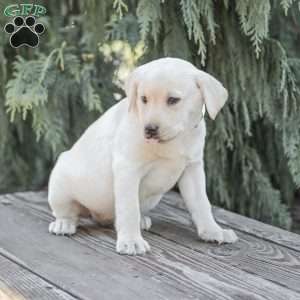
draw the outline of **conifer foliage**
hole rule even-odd
[[[41,38],[39,46],[35,49],[24,47],[13,49],[9,44],[9,40],[5,33],[1,31],[0,48],[0,54],[2,65],[0,72],[1,87],[0,116],[0,192],[22,189],[39,188],[47,184],[49,172],[59,153],[70,147],[88,125],[92,122],[106,109],[114,102],[114,94],[120,90],[113,82],[113,74],[118,65],[116,57],[106,58],[100,48],[105,38],[105,24],[110,20],[106,16],[106,12],[114,12],[113,4],[107,4],[101,1],[63,1],[59,2],[39,1],[47,8],[48,12],[46,16],[39,19],[46,27],[46,31]],[[2,29],[5,23],[11,20],[3,15],[0,19]],[[12,1],[6,1],[8,6]]]
[[[147,57],[178,56],[191,61],[199,67],[208,71],[222,81],[229,92],[229,101],[215,122],[207,120],[208,132],[205,160],[206,168],[208,193],[214,203],[261,220],[289,228],[291,220],[288,208],[293,199],[293,192],[300,184],[300,150],[299,85],[299,55],[287,52],[280,38],[275,38],[284,31],[271,21],[274,14],[278,21],[284,19],[288,25],[291,9],[295,15],[293,19],[294,25],[300,28],[298,2],[294,1],[277,1],[243,0],[227,1],[199,0],[183,0],[179,1],[164,1],[151,15],[161,16],[159,27],[155,19],[155,26],[160,28],[159,32],[151,30],[153,25],[148,21],[146,9],[137,17],[147,46]],[[140,0],[138,6],[143,6],[152,1]],[[184,27],[184,31],[178,31],[178,25]],[[287,36],[295,33],[286,29]],[[145,34],[145,24],[147,24],[148,34]]]
[[[38,48],[33,51],[26,49],[14,50],[9,46],[7,36],[0,36],[0,55],[2,63],[0,70],[1,87],[0,92],[0,191],[16,190],[16,188],[37,188],[46,183],[50,168],[58,154],[71,145],[87,125],[112,104],[116,94],[121,93],[116,74],[123,54],[105,53],[103,46],[109,47],[116,40],[129,44],[134,53],[137,46],[143,44],[144,54],[139,63],[163,56],[172,56],[186,59],[217,77],[229,91],[229,101],[214,122],[207,119],[208,134],[205,154],[208,194],[213,203],[258,219],[287,228],[291,223],[289,209],[293,200],[293,193],[300,185],[300,98],[299,93],[300,63],[299,52],[295,51],[300,39],[300,25],[299,2],[295,0],[151,0],[75,1],[43,2],[48,10],[47,17],[41,19],[48,28]],[[0,17],[2,28],[6,21],[5,17]]]

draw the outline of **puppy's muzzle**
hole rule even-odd
[[[144,132],[146,139],[158,139],[159,137],[159,126],[155,124],[149,124],[145,126],[144,131]]]

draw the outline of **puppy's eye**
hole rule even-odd
[[[145,105],[148,101],[146,96],[142,96],[141,99],[141,100]]]
[[[173,105],[179,102],[180,100],[180,98],[176,97],[169,97],[167,100],[167,104],[169,105]]]

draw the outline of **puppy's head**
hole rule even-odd
[[[177,137],[178,134],[197,125],[201,119],[203,107],[204,103],[210,117],[214,119],[227,100],[228,95],[227,91],[219,81],[207,73],[199,70],[191,64],[183,60],[174,58],[163,58],[151,62],[141,66],[134,70],[127,80],[125,88],[127,96],[129,100],[129,111],[138,115],[146,142],[153,142],[166,143]]]

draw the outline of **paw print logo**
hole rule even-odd
[[[12,47],[17,48],[23,45],[28,46],[33,48],[38,46],[39,42],[39,36],[44,32],[45,28],[42,23],[36,23],[34,16],[28,16],[24,21],[24,17],[18,16],[14,18],[13,23],[7,23],[4,28],[6,33],[11,34],[10,39],[10,43]]]

